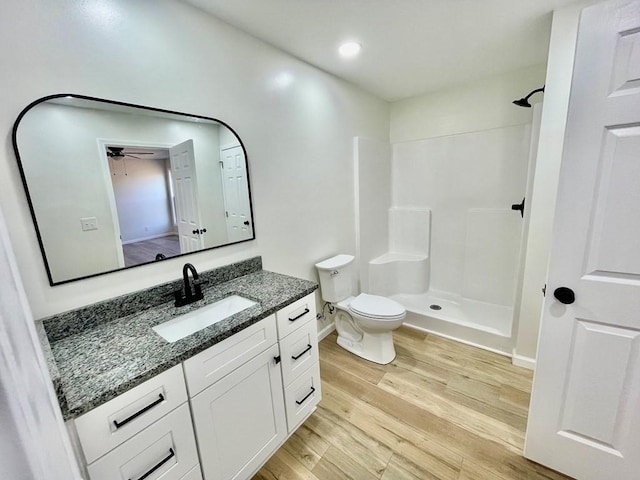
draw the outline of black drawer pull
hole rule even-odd
[[[306,401],[315,391],[315,389],[312,385],[311,390],[302,400],[298,401],[296,399],[296,404],[300,405]]]
[[[306,353],[312,349],[312,345],[308,344],[306,349],[296,356],[294,356],[290,357],[294,360],[298,360],[300,358]]]
[[[308,313],[309,313],[310,310],[307,308],[305,308],[304,312],[297,316],[293,318],[291,318],[287,319],[291,322],[293,322],[299,319]]]
[[[152,403],[135,413],[121,422],[114,420],[113,422],[116,428],[116,429],[121,427],[128,423],[149,410],[163,401],[164,401],[164,396],[161,394],[159,394],[159,398]]]
[[[175,456],[175,453],[172,447],[169,450],[170,452],[168,456],[163,459],[143,475],[136,480],[143,480],[150,476],[152,474],[168,461]],[[131,480],[133,479],[128,479]]]

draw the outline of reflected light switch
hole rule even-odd
[[[81,221],[82,230],[85,231],[98,230],[97,217],[86,217],[80,219]]]

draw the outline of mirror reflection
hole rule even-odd
[[[56,95],[35,102],[23,111],[14,128],[14,144],[50,282],[53,285],[255,238],[245,149],[237,135],[224,123],[213,119],[80,96]]]

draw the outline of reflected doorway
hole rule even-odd
[[[119,240],[122,247],[124,266],[127,267],[181,254],[178,236],[175,205],[169,149],[161,148],[107,144],[105,147],[115,202],[117,222],[119,227]]]

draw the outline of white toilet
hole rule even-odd
[[[329,258],[315,265],[319,272],[321,291],[323,300],[334,304],[338,310],[335,321],[338,334],[337,343],[347,350],[361,357],[376,363],[383,364],[390,363],[396,356],[393,340],[392,331],[398,328],[402,323],[406,315],[405,308],[397,302],[384,297],[362,293],[355,297],[353,295],[353,284],[352,265],[354,260],[354,256],[342,254]]]

